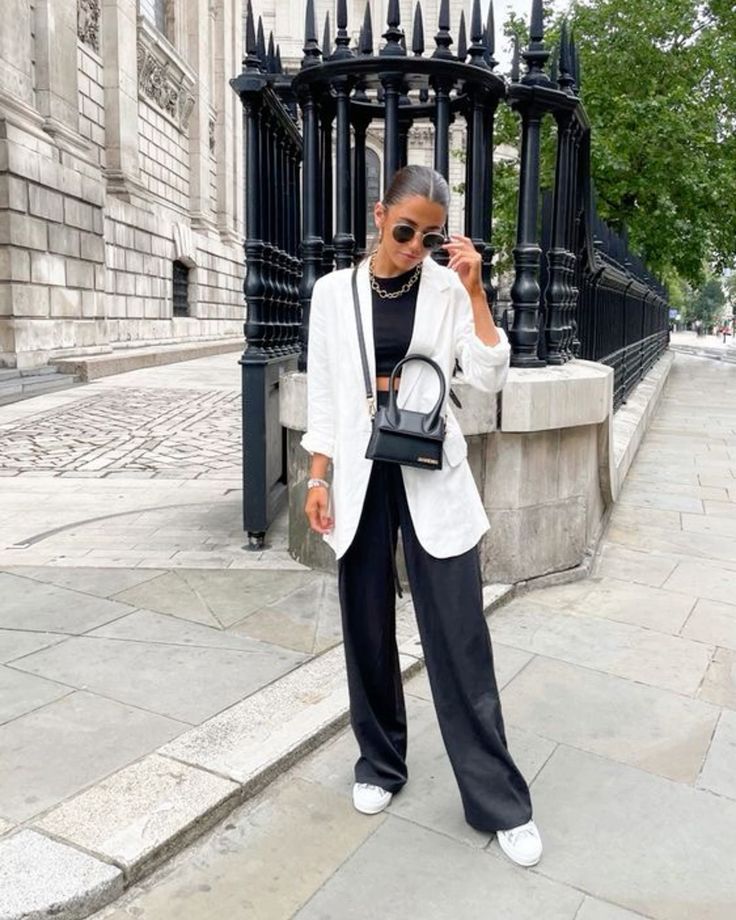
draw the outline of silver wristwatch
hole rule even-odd
[[[310,478],[307,482],[307,489],[310,489],[314,487],[324,487],[328,489],[331,488],[329,484],[326,480],[319,478]]]

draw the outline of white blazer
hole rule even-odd
[[[408,505],[418,540],[430,555],[442,558],[460,554],[475,545],[490,525],[467,460],[467,444],[448,402],[449,386],[456,357],[463,372],[461,380],[491,394],[502,389],[508,372],[510,349],[504,330],[499,329],[500,342],[493,346],[486,345],[475,335],[471,299],[456,273],[426,256],[422,266],[412,335],[407,354],[417,352],[430,357],[441,366],[448,384],[445,401],[446,425],[442,469],[432,471],[401,466]],[[372,424],[367,403],[351,289],[351,269],[342,269],[319,277],[313,288],[310,311],[307,374],[308,408],[307,430],[300,443],[308,452],[324,454],[332,458],[331,512],[335,527],[323,537],[339,559],[350,546],[359,522],[373,461],[365,457]],[[429,411],[438,397],[437,373],[425,362],[410,362],[402,367],[396,404],[419,411]],[[375,392],[375,354],[368,261],[364,260],[358,269],[357,284],[370,375]]]

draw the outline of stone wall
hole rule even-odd
[[[189,140],[187,135],[179,131],[163,112],[158,111],[143,100],[139,100],[139,126],[140,178],[143,185],[151,194],[176,206],[186,213],[188,207],[190,190],[189,177]]]
[[[107,267],[107,293],[110,340],[119,344],[164,343],[171,340],[197,340],[239,334],[244,312],[241,305],[242,266],[232,258],[232,247],[217,239],[189,232],[187,226],[176,222],[172,214],[159,207],[146,211],[119,200],[111,201],[105,216],[105,244]],[[171,312],[173,279],[171,268],[174,258],[190,263],[190,317],[172,317]]]
[[[607,507],[614,498],[608,486],[613,455],[609,448],[613,421],[612,400],[613,370],[594,362],[575,360],[563,366],[528,370],[511,368],[506,386],[499,397],[490,397],[464,384],[453,383],[463,408],[453,409],[468,442],[468,460],[492,527],[479,544],[484,582],[519,583],[580,566],[598,539]],[[334,556],[320,537],[309,530],[303,511],[310,458],[299,443],[306,422],[306,374],[294,373],[283,376],[280,388],[281,422],[288,430],[289,520],[290,552],[296,559],[317,569],[335,569]]]
[[[56,145],[41,134],[34,137],[6,121],[6,137],[0,139],[0,365],[28,368],[46,363],[50,355],[106,347],[108,340],[105,318],[105,274],[103,232],[103,210],[104,190],[99,170],[85,163],[69,164],[60,161]]]
[[[244,317],[243,274],[242,130],[239,101],[226,82],[240,70],[242,0],[172,0],[167,6],[167,38],[137,12],[136,0],[7,0],[2,8],[7,26],[0,35],[0,366],[32,368],[63,357],[109,351],[115,348],[240,336]],[[176,259],[189,269],[187,315],[173,316],[173,264]]]

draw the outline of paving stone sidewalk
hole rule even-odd
[[[732,920],[736,913],[736,877],[732,869],[736,840],[736,367],[678,354],[661,403],[611,517],[593,577],[578,583],[526,593],[494,612],[489,620],[511,749],[531,784],[536,817],[546,845],[542,862],[530,871],[509,864],[490,835],[477,833],[464,824],[457,792],[441,742],[424,673],[407,681],[410,782],[384,814],[370,818],[355,813],[350,802],[351,767],[357,751],[348,730],[297,765],[194,845],[98,914],[98,920],[208,920],[213,917],[246,920],[415,920],[538,920]]]
[[[353,812],[349,798],[353,742],[346,732],[269,786],[205,837],[102,911],[99,917],[190,918],[473,918],[624,920],[633,916],[704,920],[736,917],[736,890],[731,857],[736,839],[736,414],[735,367],[677,354],[664,397],[609,523],[594,578],[520,596],[490,617],[511,748],[529,780],[546,845],[544,860],[531,872],[509,865],[489,838],[465,827],[422,674],[408,681],[411,782],[384,815],[368,819]],[[58,876],[41,878],[39,888],[86,892],[78,917],[123,890],[119,865],[133,880],[159,844],[162,859],[172,826],[186,829],[206,809],[213,820],[265,763],[265,749],[281,742],[278,725],[316,733],[326,708],[344,706],[334,581],[306,570],[288,557],[284,519],[268,533],[272,544],[261,554],[242,549],[236,424],[237,366],[228,355],[122,375],[60,394],[0,408],[0,598],[0,833],[7,843],[0,875],[32,865],[56,865]],[[409,607],[398,618],[403,660],[417,660]],[[199,448],[180,462],[189,428],[198,433]],[[252,727],[268,719],[268,740],[254,745]],[[62,866],[54,863],[57,838],[70,839]],[[12,918],[12,893],[5,889],[0,904]]]
[[[287,553],[285,514],[269,531],[269,546],[262,552],[247,551],[241,525],[239,374],[237,355],[229,354],[128,373],[67,391],[0,407],[0,791],[0,834],[36,822],[63,802],[340,643],[337,597],[333,581],[294,562]]]
[[[733,335],[727,336],[725,342],[722,335],[707,335],[699,336],[693,331],[671,332],[670,339],[670,346],[675,351],[723,361],[732,363],[736,363],[736,346]]]

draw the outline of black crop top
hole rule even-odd
[[[396,363],[406,356],[412,335],[418,290],[422,272],[409,291],[396,298],[388,299],[382,298],[372,289],[373,330],[376,361],[376,376],[389,376]],[[376,276],[381,289],[392,292],[398,290],[408,281],[415,269],[413,266],[410,270],[394,277],[388,278]]]

